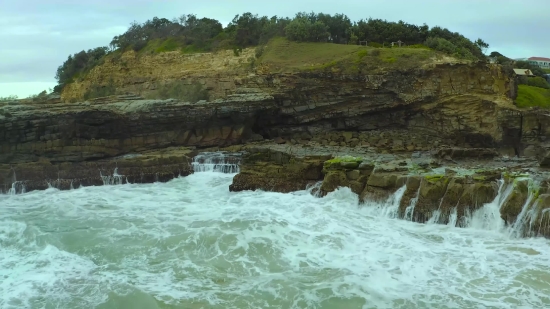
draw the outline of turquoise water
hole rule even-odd
[[[52,189],[16,195],[0,195],[0,308],[286,308],[550,308],[550,246],[546,239],[516,239],[500,231],[483,229],[483,225],[463,229],[433,224],[424,225],[391,218],[388,211],[400,196],[385,204],[357,207],[357,197],[346,188],[319,199],[305,191],[288,194],[264,192],[229,192],[228,188],[234,174],[203,172],[168,182],[143,185],[129,184],[83,188],[67,191]]]

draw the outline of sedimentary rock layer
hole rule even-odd
[[[131,154],[105,159],[91,161],[61,162],[53,163],[46,159],[40,159],[35,162],[31,162],[11,164],[0,164],[0,194],[9,192],[16,193],[26,192],[34,190],[42,190],[52,187],[63,190],[83,186],[89,186],[109,184],[138,183],[150,183],[158,181],[167,181],[176,177],[188,175],[192,173],[191,163],[192,157],[195,153],[186,148],[169,148],[158,151],[148,151],[138,154]]]
[[[385,152],[429,150],[445,146],[468,148],[491,148],[501,154],[530,156],[543,158],[546,153],[546,137],[550,135],[548,116],[540,113],[518,111],[511,102],[515,91],[514,81],[501,67],[480,62],[472,64],[441,64],[409,70],[396,70],[374,75],[347,75],[325,72],[231,75],[228,71],[218,78],[213,74],[194,75],[193,80],[203,85],[205,91],[212,93],[212,100],[191,103],[175,100],[147,100],[135,95],[115,96],[77,103],[51,102],[9,102],[0,104],[0,164],[4,164],[1,187],[9,187],[13,178],[9,171],[28,165],[59,166],[64,163],[85,164],[111,161],[122,155],[160,150],[170,147],[223,147],[257,140],[272,139],[279,143],[286,142],[316,141],[320,144],[347,146],[368,144]],[[39,180],[42,174],[37,171],[32,173],[19,173],[18,180]]]

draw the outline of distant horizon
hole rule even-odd
[[[54,78],[52,82],[24,82],[0,83],[0,97],[17,96],[18,99],[23,99],[28,97],[39,93],[45,90],[49,92],[49,89],[53,89],[53,87],[57,85],[57,80],[56,82]]]
[[[236,15],[248,12],[262,16],[276,16],[292,17],[299,12],[321,12],[329,14],[344,13],[353,21],[371,17],[395,22],[402,20],[411,24],[421,25],[425,23],[431,27],[438,26],[460,33],[472,41],[481,38],[490,45],[485,54],[497,51],[509,58],[550,57],[550,41],[541,39],[550,25],[547,13],[550,9],[550,0],[504,0],[498,6],[491,0],[460,1],[456,0],[441,1],[437,0],[395,0],[391,2],[376,0],[360,3],[354,0],[341,0],[336,4],[322,0],[315,0],[264,2],[237,0],[229,4],[225,1],[219,0],[186,3],[167,1],[140,0],[136,3],[125,0],[116,1],[98,0],[92,3],[70,2],[62,0],[20,0],[3,3],[0,13],[0,24],[3,30],[0,35],[4,47],[0,51],[0,97],[15,95],[22,98],[53,88],[57,83],[54,77],[57,68],[72,54],[100,46],[108,46],[113,37],[125,32],[133,20],[142,23],[156,16],[171,19],[186,14],[195,14],[199,17],[207,17],[216,19],[225,25]]]

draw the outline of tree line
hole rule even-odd
[[[372,47],[390,46],[392,42],[400,41],[407,45],[424,45],[435,50],[459,57],[471,59],[484,59],[483,51],[490,46],[481,39],[472,41],[460,34],[438,26],[430,28],[426,23],[420,26],[407,23],[403,21],[393,22],[380,19],[362,19],[353,23],[345,14],[299,13],[293,18],[259,16],[248,12],[237,16],[225,27],[216,19],[200,18],[193,14],[184,15],[171,20],[156,17],[143,23],[133,22],[123,34],[115,36],[108,46],[96,48],[70,55],[64,63],[57,68],[56,77],[58,84],[53,91],[60,92],[63,86],[69,83],[80,74],[89,70],[101,62],[104,56],[111,52],[133,49],[138,52],[143,49],[152,41],[164,42],[157,51],[173,50],[178,47],[191,52],[205,52],[226,49],[238,49],[266,44],[271,38],[279,36],[298,42],[325,42],[339,44],[359,44],[365,41]]]

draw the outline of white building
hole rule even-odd
[[[528,62],[533,65],[535,65],[541,68],[546,69],[550,69],[550,58],[538,57],[530,57],[529,59],[528,57]]]

